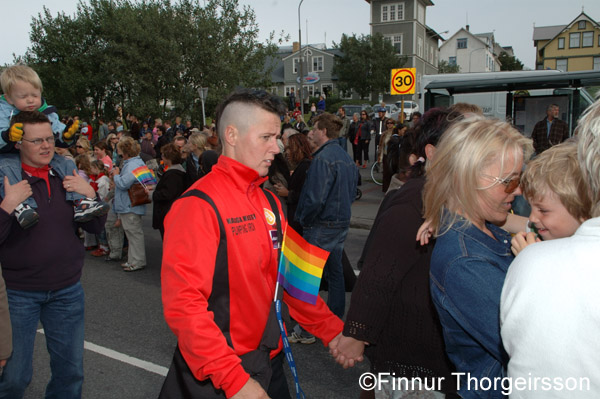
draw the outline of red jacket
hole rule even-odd
[[[219,232],[218,220],[211,206],[203,200],[190,196],[175,202],[165,220],[162,272],[162,295],[165,319],[177,337],[180,350],[195,377],[200,380],[211,378],[213,385],[223,390],[228,398],[237,393],[250,377],[242,368],[239,356],[257,348],[260,341],[274,295],[277,272],[277,252],[268,233],[276,228],[267,198],[259,186],[266,178],[259,177],[257,172],[230,158],[221,156],[211,173],[196,182],[190,189],[199,189],[209,195],[216,204],[226,229],[230,287],[230,333],[234,349],[228,346],[225,338],[214,322],[212,312],[207,310],[207,299],[211,294]],[[314,306],[298,300],[284,293],[284,300],[290,308],[290,315],[309,331],[322,339],[325,345],[343,330],[343,322],[331,313],[322,299]],[[271,353],[271,358],[281,351],[281,340],[279,348]],[[279,211],[284,222],[283,213]]]

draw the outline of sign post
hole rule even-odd
[[[202,106],[202,113],[203,119],[202,130],[206,124],[205,119],[205,101],[207,97],[207,94],[208,88],[204,87],[202,87],[198,89],[198,92],[201,100]]]

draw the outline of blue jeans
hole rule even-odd
[[[345,289],[342,260],[342,256],[344,244],[348,231],[348,226],[344,227],[337,227],[333,222],[331,227],[320,226],[304,227],[303,236],[308,242],[330,252],[324,270],[324,278],[326,278],[328,283],[328,298],[327,305],[334,314],[343,319],[345,308]]]
[[[46,389],[46,399],[59,399],[81,398],[83,378],[84,314],[84,295],[81,282],[56,291],[26,291],[7,289],[13,335],[13,352],[4,369],[4,373],[0,380],[0,398],[13,399],[22,398],[34,372],[32,363],[34,344],[38,322],[41,321],[46,337],[47,347],[50,357],[51,378]]]
[[[12,185],[16,184],[22,180],[22,172],[20,155],[18,154],[7,153],[0,155],[0,195],[3,199],[5,195],[4,188],[4,176],[8,177],[9,183]],[[73,170],[77,168],[73,162],[61,156],[55,154],[50,163],[52,169],[52,173],[54,173],[63,180],[65,176],[73,174]],[[66,201],[72,201],[82,199],[85,197],[77,192],[66,192]],[[33,208],[37,208],[37,205],[32,195],[23,202]]]

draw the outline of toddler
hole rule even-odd
[[[10,124],[12,117],[22,111],[39,111],[45,114],[51,123],[56,142],[68,145],[73,139],[79,123],[74,123],[68,128],[59,120],[55,107],[49,106],[41,96],[42,88],[42,83],[36,72],[30,67],[23,65],[15,65],[5,69],[0,76],[0,82],[3,94],[0,98],[0,153],[4,153],[0,157],[0,195],[4,197],[3,177],[7,176],[11,185],[17,183],[22,180],[22,170],[19,155],[10,152],[16,151],[14,145],[28,139],[23,137],[23,125],[19,123]],[[68,201],[73,201],[75,207],[74,220],[78,222],[84,222],[107,212],[108,208],[106,204],[73,192],[68,192],[66,196]],[[15,216],[23,229],[29,228],[36,224],[39,218],[36,211],[37,205],[31,196],[15,209]],[[55,154],[50,164],[51,169],[50,173],[55,173],[62,178],[71,174],[75,168],[75,164]],[[32,143],[40,146],[51,145],[53,152],[55,143],[46,142]]]

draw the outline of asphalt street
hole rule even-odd
[[[151,214],[149,209],[148,215],[143,218],[148,265],[144,270],[128,273],[122,271],[119,262],[108,262],[101,258],[95,258],[87,253],[82,280],[86,297],[86,320],[84,366],[86,372],[82,397],[92,399],[127,398],[132,399],[144,399],[157,397],[170,364],[176,340],[166,324],[162,315],[160,270],[162,247],[159,233],[151,228]],[[359,394],[358,381],[360,374],[367,371],[369,367],[367,361],[350,370],[344,370],[334,362],[321,342],[309,345],[291,344],[297,366],[301,385],[307,398],[357,398]],[[353,222],[346,243],[346,250],[351,262],[355,268],[382,196],[380,186],[374,185],[368,177],[368,169],[361,169],[363,197],[353,204]],[[34,356],[34,376],[24,398],[39,398],[44,396],[45,386],[50,378],[49,359],[45,346],[45,339],[40,326],[40,331],[37,335]],[[351,297],[347,293],[347,307]],[[284,365],[289,378],[289,367]],[[293,327],[288,323],[288,332]]]

